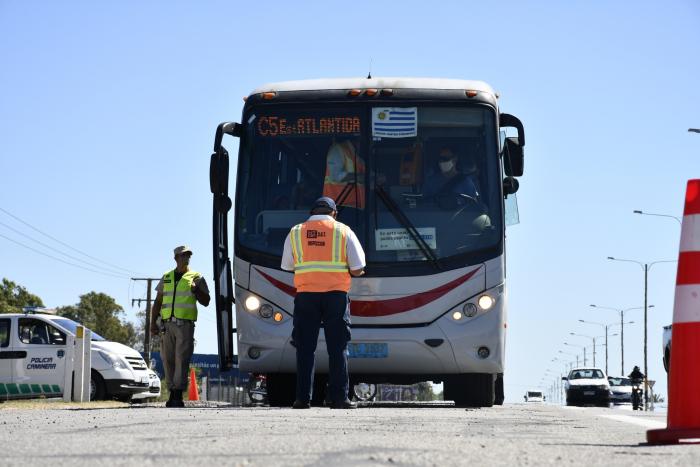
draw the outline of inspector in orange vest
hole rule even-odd
[[[290,233],[290,238],[294,262],[294,282],[297,292],[308,292],[349,291],[351,284],[351,277],[348,269],[346,248],[347,236],[347,226],[334,220],[310,220],[293,227]]]

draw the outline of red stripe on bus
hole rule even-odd
[[[700,251],[688,251],[679,253],[679,259],[676,284],[681,285],[700,284]]]
[[[372,317],[385,316],[404,312],[427,305],[431,302],[436,300],[450,291],[472,278],[481,267],[479,267],[466,274],[450,282],[430,290],[416,294],[404,297],[384,300],[368,301],[353,299],[351,302],[351,316]],[[267,274],[256,268],[256,271],[260,274],[273,285],[285,293],[293,297],[296,295],[296,289],[293,287]]]
[[[696,179],[694,180],[689,180],[687,186],[686,196],[685,203],[684,216],[696,214],[700,214],[700,179]]]

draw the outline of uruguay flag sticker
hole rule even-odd
[[[372,108],[372,137],[400,138],[405,137],[413,137],[417,136],[417,107],[412,107],[408,108]]]

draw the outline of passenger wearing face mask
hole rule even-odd
[[[478,203],[480,195],[476,175],[476,163],[470,159],[465,163],[464,172],[460,172],[457,167],[458,156],[449,147],[445,147],[440,150],[438,162],[439,172],[427,177],[424,184],[423,193],[428,198],[433,197],[439,205],[448,208],[462,206],[468,202],[468,197],[472,199],[474,203]]]

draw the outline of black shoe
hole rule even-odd
[[[174,390],[170,390],[169,397],[169,398],[166,403],[165,406],[169,408],[173,407],[173,404],[175,400],[174,396]]]
[[[183,391],[181,390],[173,390],[171,393],[173,399],[171,403],[170,407],[177,408],[184,408],[185,406],[183,400]]]
[[[310,402],[308,401],[295,400],[292,407],[294,409],[309,409],[310,407]]]
[[[348,399],[347,399],[341,402],[335,402],[330,405],[331,410],[332,409],[356,409],[358,404],[353,402]]]

